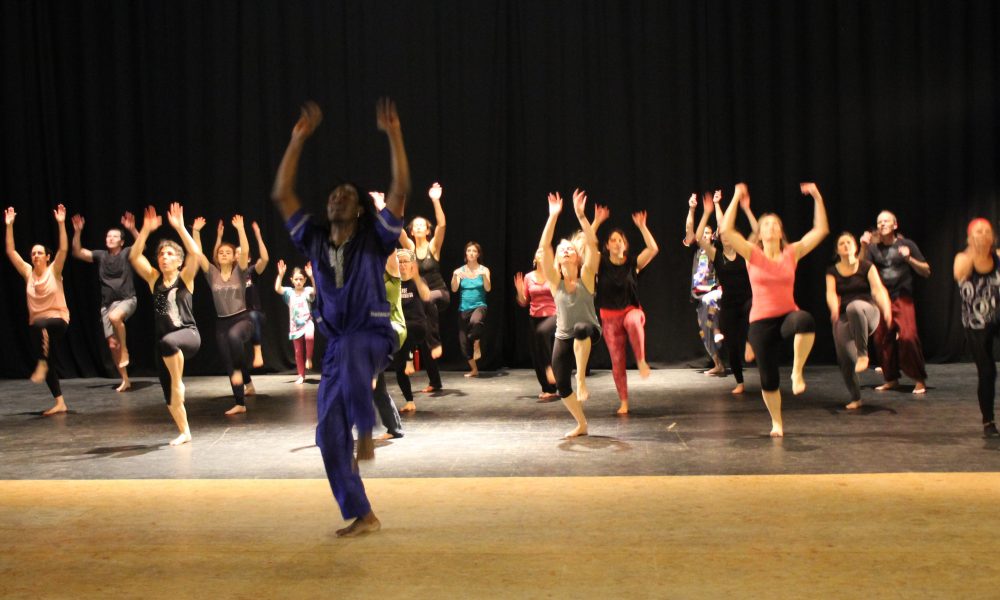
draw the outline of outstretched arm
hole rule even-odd
[[[543,272],[553,294],[557,291],[560,278],[559,274],[554,264],[554,255],[552,245],[552,241],[557,220],[562,209],[562,199],[558,192],[548,194],[548,201],[549,215],[540,238],[539,247],[544,253],[539,267]]]
[[[746,184],[742,183],[738,183],[735,187],[734,196],[724,214],[724,219],[722,224],[720,224],[720,230],[724,243],[734,248],[737,253],[747,261],[750,261],[753,245],[749,243],[745,237],[741,234],[735,226],[735,222],[739,203],[743,195],[748,195],[748,190]]]
[[[193,288],[193,281],[200,264],[207,261],[198,245],[196,245],[192,237],[188,232],[184,224],[183,207],[179,203],[175,202],[170,205],[168,212],[168,221],[180,237],[188,255],[180,272],[182,279],[189,290]]]
[[[193,221],[192,230],[192,238],[197,248],[202,252],[201,257],[197,262],[202,271],[207,273],[209,270],[209,260],[203,253],[203,246],[201,238],[201,232],[207,221],[202,217],[198,217]],[[214,258],[218,253],[218,248],[221,243],[221,231],[223,227],[221,219],[218,226],[219,232],[212,254]]]
[[[71,219],[74,231],[72,242],[72,254],[76,259],[91,263],[93,262],[93,256],[90,250],[82,247],[81,238],[81,234],[86,220],[80,215],[76,214]]]
[[[298,164],[305,141],[309,138],[322,121],[322,112],[317,104],[309,100],[302,107],[300,117],[293,129],[291,138],[277,172],[272,192],[272,199],[284,220],[288,220],[302,206],[294,188],[297,175]]]
[[[376,109],[377,127],[386,134],[389,142],[392,179],[387,193],[386,206],[396,217],[402,219],[404,215],[406,201],[411,189],[411,183],[409,167],[402,135],[400,122],[394,102],[386,98],[382,98],[377,103]]]
[[[696,242],[697,238],[694,227],[695,221],[695,213],[697,205],[697,194],[692,194],[688,201],[689,210],[686,217],[685,224],[685,237],[682,243],[686,246]]]
[[[244,221],[242,215],[236,214],[232,219],[232,225],[237,229],[240,247],[243,251],[239,253],[238,265],[243,272],[247,271],[249,264],[249,241],[245,229]]]
[[[751,209],[750,202],[750,196],[748,192],[740,198],[740,207],[749,221],[751,228],[751,234],[759,234],[759,226],[756,218]]]
[[[13,223],[14,224],[16,213],[13,207],[8,207],[5,211],[6,237],[6,253],[10,261],[18,273],[25,279],[29,277],[31,270],[31,265],[23,260],[17,252],[15,248]]]
[[[824,202],[817,186],[813,183],[801,183],[800,188],[803,195],[811,195],[814,201],[814,212],[813,227],[797,243],[793,244],[796,255],[796,260],[799,260],[817,247],[822,240],[829,234],[829,229]]]
[[[606,206],[600,205],[595,203],[594,210],[594,218],[591,224],[595,234],[596,235],[599,228],[610,216],[610,209]]]
[[[224,221],[220,218],[217,225],[217,234],[211,254],[211,262],[217,266],[218,266],[217,260],[219,247],[221,246],[223,240],[224,230]],[[199,247],[203,250],[203,246],[200,242],[200,237],[195,237]]]
[[[156,213],[154,207],[148,206],[145,210],[143,224],[130,251],[129,260],[135,270],[144,281],[149,285],[152,290],[159,275],[143,254],[148,236],[161,225],[162,219]]]
[[[429,243],[429,249],[435,260],[439,260],[446,230],[446,218],[440,201],[442,194],[442,188],[439,183],[434,183],[428,192],[430,198],[434,208],[435,217],[436,223],[433,236]]]
[[[259,252],[259,257],[255,264],[255,269],[258,275],[262,274],[269,262],[269,253],[263,240],[260,228],[257,222],[253,220],[252,226],[258,246]]]
[[[715,249],[711,241],[705,239],[704,232],[710,217],[714,211],[714,201],[705,197],[703,200],[703,210],[702,217],[698,224],[697,228],[694,232],[695,238],[697,245],[709,255],[710,260],[714,260]]]
[[[123,215],[120,222],[127,232],[128,231],[133,237],[133,239],[137,237],[139,232],[136,228],[135,223],[135,219],[134,215],[130,211],[126,211]]]
[[[311,291],[308,298],[311,303],[314,299],[315,301],[316,291],[316,283],[314,278],[312,269],[311,262],[307,262],[304,267],[303,270],[310,283]]]
[[[641,211],[633,214],[632,217],[633,221],[642,234],[646,246],[638,255],[636,261],[637,272],[643,270],[658,253],[659,250],[656,242],[647,226],[647,215],[646,211]]]
[[[66,215],[65,205],[59,204],[53,212],[57,225],[59,236],[59,244],[54,258],[52,264],[53,273],[57,276],[61,276],[69,250],[69,244],[68,237],[65,225]]]
[[[520,306],[525,307],[529,305],[529,300],[527,296],[527,290],[523,272],[519,272],[515,274],[514,283],[516,294],[516,300]]]
[[[282,283],[286,270],[286,266],[285,262],[280,258],[277,264],[277,275],[275,281],[274,288],[275,292],[280,295],[284,294]]]
[[[583,258],[583,264],[581,270],[581,280],[590,293],[594,293],[595,289],[596,277],[600,262],[600,255],[597,238],[592,227],[585,214],[585,207],[587,198],[584,191],[577,189],[574,193],[573,200],[575,213],[584,235],[586,246]]]

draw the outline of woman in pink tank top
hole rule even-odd
[[[17,214],[12,206],[5,210],[6,238],[6,253],[13,266],[26,282],[26,293],[33,355],[37,362],[30,380],[36,383],[46,383],[55,401],[55,405],[42,414],[48,416],[67,411],[56,369],[49,365],[68,326],[69,314],[63,289],[62,272],[68,252],[69,244],[65,226],[66,210],[61,203],[53,212],[59,231],[59,247],[54,257],[45,246],[37,244],[31,247],[30,263],[23,260],[15,249],[13,225]]]
[[[749,195],[746,185],[741,183],[736,186],[734,197],[725,214],[720,230],[724,241],[746,260],[752,293],[752,301],[748,339],[756,356],[764,401],[772,420],[771,437],[783,436],[783,425],[779,384],[778,354],[783,340],[793,337],[794,357],[791,377],[793,393],[797,395],[806,391],[803,369],[815,339],[815,321],[810,314],[799,309],[794,300],[795,269],[799,260],[813,250],[830,233],[822,196],[814,183],[802,183],[799,188],[803,195],[811,195],[814,201],[813,227],[797,242],[788,244],[779,216],[767,213],[758,219],[759,244],[750,244],[734,226],[740,199]]]

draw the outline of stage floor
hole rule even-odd
[[[418,413],[403,416],[405,437],[379,444],[376,461],[362,465],[364,477],[456,477],[800,474],[912,472],[1000,471],[1000,440],[982,439],[973,364],[930,366],[929,391],[924,397],[910,394],[911,385],[883,394],[871,389],[880,379],[873,371],[863,377],[865,406],[860,411],[845,411],[845,388],[833,367],[807,368],[808,392],[795,398],[784,388],[785,438],[769,439],[770,421],[758,391],[755,371],[747,376],[749,392],[738,398],[730,394],[733,378],[710,378],[690,369],[658,369],[644,382],[631,371],[631,415],[616,416],[617,400],[610,372],[597,371],[588,379],[592,397],[585,405],[592,435],[565,441],[560,436],[574,425],[562,402],[536,403],[537,383],[529,370],[504,371],[470,381],[458,373],[444,373],[445,390],[435,397],[417,394]],[[39,415],[51,402],[46,389],[24,381],[0,381],[0,479],[120,479],[321,478],[325,476],[314,439],[316,376],[304,386],[293,385],[294,376],[271,375],[254,377],[259,395],[248,399],[248,413],[230,418],[222,414],[232,405],[225,376],[187,379],[187,405],[194,441],[178,449],[166,445],[176,434],[155,379],[138,379],[134,392],[115,394],[111,380],[68,380],[62,385],[71,413],[49,417]],[[393,375],[388,377],[390,391],[401,406]],[[423,387],[425,380],[420,373],[414,378],[415,388]]]

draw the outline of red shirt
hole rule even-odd
[[[525,291],[529,304],[529,314],[533,317],[549,317],[556,314],[556,309],[554,300],[548,283],[542,283],[538,282],[534,272],[530,272],[525,278]]]
[[[799,310],[794,300],[794,291],[796,260],[794,247],[790,244],[784,248],[779,261],[772,261],[765,256],[761,248],[755,245],[752,250],[750,260],[746,263],[751,286],[753,299],[749,318],[750,322],[777,317]]]

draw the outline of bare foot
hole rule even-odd
[[[386,432],[375,437],[376,440],[383,441],[394,439],[396,436],[390,433]]]
[[[704,372],[704,375],[709,376],[720,376],[725,374],[725,367],[721,365],[717,365],[712,368]]]
[[[783,437],[783,426],[778,424],[772,424],[772,429],[770,433],[770,437]]]
[[[225,415],[234,415],[239,414],[246,413],[246,407],[242,405],[234,405],[232,408],[225,412]]]
[[[255,387],[253,383],[249,383],[244,386],[244,392],[246,396],[252,396],[256,395],[256,391]]]
[[[739,383],[738,385],[731,390],[731,394],[737,395],[739,394],[743,394],[745,390],[744,385],[743,383]]]
[[[802,374],[800,373],[798,374],[792,373],[791,377],[792,385],[792,390],[794,395],[800,395],[806,391],[806,383]]]
[[[121,384],[116,388],[116,392],[125,392],[131,390],[131,384],[129,380],[123,380]]]
[[[409,376],[414,374],[416,372],[415,367],[413,361],[407,361],[404,369],[404,373]]]
[[[584,425],[579,425],[568,433],[564,434],[564,438],[571,438],[580,436],[584,436],[588,435],[587,427]]]
[[[36,368],[30,377],[30,380],[34,383],[40,383],[44,382],[47,375],[48,368],[47,361],[43,360],[39,360],[37,364]]]
[[[649,377],[651,373],[650,367],[646,361],[644,360],[638,362],[638,368],[641,379],[645,379]]]
[[[311,359],[307,359],[305,363],[305,369],[308,370],[312,370],[313,368],[312,360]]]
[[[926,394],[927,390],[925,383],[921,381],[917,381],[914,388],[912,392],[914,394]]]
[[[364,517],[358,518],[347,527],[336,531],[337,537],[356,537],[364,534],[378,532],[381,527],[380,521],[375,516],[372,511]]]
[[[356,459],[360,461],[374,460],[375,456],[375,452],[374,443],[370,432],[366,434],[359,434],[356,447]]]
[[[122,347],[120,358],[118,365],[119,368],[124,368],[130,365],[130,361],[128,351]]]
[[[263,361],[261,346],[255,344],[254,349],[254,355],[252,364],[253,368],[259,368],[264,366],[264,359]]]
[[[878,368],[877,366],[874,370],[877,374],[882,375],[883,373],[882,367],[880,365]]]
[[[479,376],[479,372],[478,370],[474,370],[464,374],[464,377],[469,378],[475,378]]]
[[[421,393],[433,393],[438,391],[442,388],[438,388],[431,385],[427,385],[423,390],[422,388]]]
[[[63,413],[67,412],[67,407],[63,401],[57,401],[55,405],[49,409],[43,412],[43,416],[51,416],[56,414]]]
[[[409,401],[404,404],[404,406],[399,409],[399,413],[410,412],[416,412],[416,406],[413,401]]]
[[[615,414],[621,415],[625,415],[629,413],[628,400],[622,400],[618,409]]]
[[[856,401],[852,401],[851,403],[847,404],[845,408],[848,410],[855,410],[859,408],[863,405],[863,403],[860,399]]]
[[[179,446],[191,442],[192,438],[190,433],[181,433],[180,435],[170,442],[170,446]]]
[[[436,360],[440,358],[443,354],[443,347],[439,345],[431,349],[431,357]]]
[[[481,359],[481,346],[479,340],[474,340],[474,349],[473,360],[477,361]]]
[[[584,379],[578,377],[577,382],[578,380],[577,399],[581,402],[586,402],[589,398],[589,390],[588,390]]]
[[[877,391],[885,391],[893,389],[898,386],[898,380],[894,380],[892,381],[888,381],[879,386],[875,388]]]
[[[552,402],[559,399],[559,394],[555,393],[543,393],[539,395],[538,403],[543,403]]]
[[[304,384],[304,378],[300,376],[296,379],[295,384],[300,385]]]
[[[869,358],[866,354],[865,356],[859,356],[856,362],[855,367],[855,372],[859,373],[863,372],[867,370],[869,366]]]

